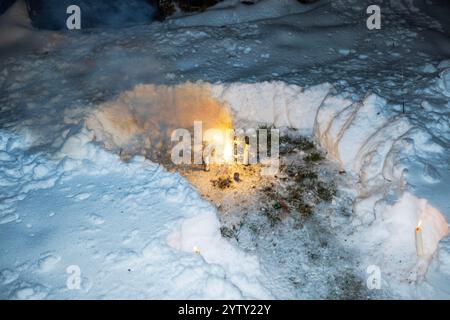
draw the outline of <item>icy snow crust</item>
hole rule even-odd
[[[271,19],[246,18],[247,24],[228,18],[221,27],[204,27],[204,14],[179,19],[182,29],[173,22],[110,32],[90,30],[85,33],[59,34],[51,39],[48,34],[40,34],[51,43],[34,54],[12,56],[1,61],[0,198],[0,297],[10,299],[97,298],[263,298],[291,297],[281,279],[269,279],[257,256],[245,252],[221,238],[215,210],[199,196],[185,180],[140,157],[126,164],[101,144],[94,132],[86,128],[86,120],[125,90],[133,92],[135,85],[182,84],[191,79],[195,86],[209,88],[212,97],[232,108],[236,125],[260,123],[291,127],[313,136],[348,175],[349,185],[343,187],[354,197],[351,219],[337,239],[345,245],[358,251],[362,272],[368,264],[380,266],[382,274],[382,290],[386,295],[404,298],[450,298],[450,250],[447,221],[450,217],[448,202],[450,128],[448,83],[450,46],[445,33],[448,27],[411,7],[412,1],[392,1],[393,17],[387,11],[383,32],[369,34],[360,20],[352,20],[366,8],[363,1],[322,1],[314,10]],[[414,229],[419,219],[423,222],[425,256],[420,260],[415,256]],[[80,290],[70,290],[66,284],[71,279],[65,268],[72,265],[80,266],[82,280]],[[309,281],[318,288],[303,293],[302,297],[315,297],[322,288],[320,269]],[[398,15],[413,12],[417,18],[413,30],[405,30]],[[343,9],[350,2],[354,11]],[[14,22],[20,33],[24,27]],[[274,259],[285,259],[274,252]]]

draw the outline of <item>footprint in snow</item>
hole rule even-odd
[[[106,261],[107,261],[116,265],[114,266],[119,266],[124,263],[130,263],[134,260],[138,258],[139,258],[139,254],[133,250],[129,249],[120,249],[111,252],[106,255]]]
[[[45,298],[48,294],[48,290],[43,286],[39,284],[38,284],[21,283],[19,287],[15,290],[14,291],[12,295],[12,298],[22,300],[34,300],[45,299]]]
[[[9,213],[0,216],[0,225],[2,224],[6,224],[12,222],[18,221],[19,219],[19,215],[15,213]]]
[[[47,272],[52,270],[58,263],[61,259],[61,256],[50,253],[46,253],[46,254],[41,255],[41,257],[38,261],[38,267],[40,272]]]
[[[135,230],[134,230],[128,235],[123,238],[122,242],[123,244],[127,244],[131,242],[135,239],[139,232],[136,228]]]
[[[173,187],[168,189],[165,191],[165,197],[169,202],[178,203],[184,202],[185,198],[184,188],[177,187]]]
[[[81,193],[79,194],[78,194],[73,198],[77,201],[82,201],[87,199],[92,195],[88,193]]]
[[[88,217],[88,221],[94,225],[100,225],[104,223],[105,221],[102,216],[95,214],[90,214]]]

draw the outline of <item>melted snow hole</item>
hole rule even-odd
[[[369,95],[362,101],[353,101],[338,95],[328,83],[306,89],[281,82],[217,84],[199,82],[179,84],[175,86],[139,85],[134,90],[124,93],[116,100],[100,106],[87,120],[87,127],[94,132],[94,139],[104,144],[106,148],[118,153],[125,159],[136,154],[140,154],[171,169],[176,169],[222,212],[222,235],[239,240],[238,228],[249,214],[261,210],[272,225],[298,214],[302,219],[293,219],[299,228],[304,224],[304,218],[316,211],[329,212],[325,226],[341,226],[348,236],[339,238],[355,249],[374,252],[365,263],[383,265],[386,271],[398,279],[413,280],[423,277],[441,238],[448,234],[448,226],[441,213],[422,200],[407,194],[400,196],[396,205],[384,200],[389,189],[402,193],[405,187],[405,168],[401,159],[414,156],[419,152],[439,152],[439,147],[431,143],[427,133],[414,128],[406,118],[392,117],[385,113],[386,101],[375,95]],[[203,121],[203,128],[242,128],[266,125],[284,129],[287,147],[293,149],[281,156],[281,168],[279,176],[263,178],[259,175],[260,166],[245,167],[233,165],[212,167],[209,172],[204,172],[202,166],[174,167],[169,161],[171,132],[178,128],[192,128],[194,121]],[[423,220],[428,234],[423,257],[419,259],[415,254],[414,228],[409,232],[401,226],[417,224],[419,219]],[[182,232],[170,240],[175,247],[184,248],[182,237]],[[352,190],[350,195],[336,197],[336,186]],[[310,150],[301,149],[306,145],[304,141],[318,141]],[[336,161],[334,165],[323,161],[325,155]],[[392,212],[388,218],[382,218],[382,212]],[[187,250],[198,251],[189,244]],[[333,229],[330,234],[340,233]]]
[[[330,202],[336,191],[332,179],[318,169],[319,164],[325,157],[325,153],[317,148],[311,139],[303,136],[311,133],[317,106],[303,104],[302,110],[296,110],[295,104],[301,100],[292,100],[289,107],[276,105],[281,102],[267,96],[281,91],[288,97],[295,98],[299,90],[294,87],[292,92],[280,82],[274,85],[264,84],[260,87],[243,85],[233,89],[205,83],[186,83],[175,86],[155,85],[139,85],[134,90],[125,92],[114,101],[103,104],[87,119],[86,127],[94,132],[94,139],[104,144],[106,148],[120,154],[124,160],[136,155],[143,155],[147,158],[163,165],[169,170],[178,171],[194,185],[205,198],[214,203],[220,212],[241,215],[246,212],[273,206],[285,213],[292,211],[300,211],[308,215],[323,197]],[[171,134],[176,129],[189,129],[192,133],[195,121],[201,121],[203,132],[211,128],[223,129],[227,128],[258,129],[262,126],[282,128],[281,149],[281,167],[276,176],[261,176],[261,164],[245,166],[232,163],[212,165],[209,171],[205,171],[203,165],[174,165],[170,158],[172,148],[176,142],[171,141]],[[284,195],[271,194],[283,180],[283,187],[299,177],[303,177],[301,183],[310,184],[302,189],[283,190]],[[317,90],[308,100],[323,100],[323,92]],[[314,193],[304,199],[302,194]],[[272,216],[271,220],[281,218]],[[227,94],[231,90],[233,94]]]

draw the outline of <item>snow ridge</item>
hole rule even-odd
[[[304,134],[314,135],[319,144],[339,163],[342,169],[355,179],[355,197],[353,225],[362,232],[354,237],[354,244],[366,252],[373,252],[369,259],[371,264],[382,265],[388,273],[399,279],[407,281],[419,279],[423,277],[441,239],[448,234],[448,225],[443,215],[425,200],[417,198],[408,192],[408,171],[411,162],[427,163],[427,158],[442,153],[444,149],[434,141],[433,136],[422,128],[415,126],[405,116],[396,116],[389,113],[387,100],[369,92],[362,101],[353,101],[338,93],[328,84],[317,85],[307,89],[279,82],[266,82],[254,84],[233,84],[215,85],[212,90],[215,97],[225,102],[235,113],[237,123],[247,122],[272,124],[278,127],[294,127]],[[420,220],[429,233],[424,257],[418,259],[415,252],[414,228]],[[403,256],[401,264],[395,262],[399,256]],[[409,225],[410,229],[404,230],[403,225]]]

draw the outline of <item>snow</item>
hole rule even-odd
[[[438,65],[437,68],[439,69],[450,68],[450,59],[446,60],[442,60]]]
[[[381,33],[368,33],[363,24],[351,17],[356,11],[343,11],[343,1],[302,6],[295,1],[266,0],[249,7],[229,0],[200,14],[174,17],[165,23],[119,30],[50,35],[32,30],[23,15],[23,2],[18,1],[0,20],[0,28],[14,28],[0,39],[1,54],[18,53],[1,61],[0,95],[0,297],[5,299],[206,298],[258,298],[327,297],[330,282],[323,286],[323,272],[345,269],[347,262],[364,271],[368,265],[380,266],[383,277],[382,295],[403,298],[449,298],[450,263],[448,186],[450,179],[448,164],[450,85],[449,44],[444,21],[435,21],[415,2],[392,3],[395,16],[388,13]],[[252,237],[249,224],[241,227],[242,243],[233,243],[221,237],[217,211],[179,174],[169,172],[140,155],[155,147],[143,138],[150,136],[159,142],[160,123],[166,133],[177,127],[191,127],[197,117],[211,126],[230,124],[245,127],[264,124],[293,129],[313,137],[345,174],[337,202],[347,204],[349,217],[319,215],[330,228],[315,233],[333,234],[334,250],[344,247],[354,254],[335,266],[315,265],[303,259],[305,243],[318,248],[318,240],[304,231],[285,233],[281,229],[254,240],[266,248],[252,251],[245,247],[245,238]],[[414,228],[422,220],[425,256],[419,259],[415,253]],[[81,289],[72,291],[67,284],[74,265],[81,269]],[[397,14],[414,12],[417,24],[406,30]],[[119,155],[123,148],[132,157],[125,162]],[[249,216],[254,224],[262,223],[257,216]],[[37,36],[31,47],[22,45]],[[51,46],[43,46],[41,39],[49,40]],[[289,278],[302,279],[292,286]],[[341,252],[323,250],[331,256]],[[301,258],[291,258],[291,249]],[[269,263],[267,256],[281,264]]]
[[[84,129],[69,138],[53,160],[45,162],[50,172],[56,176],[53,184],[37,184],[41,177],[30,176],[26,184],[28,196],[17,203],[13,211],[17,223],[7,223],[2,234],[2,298],[18,299],[65,298],[128,298],[132,297],[157,298],[162,291],[172,298],[269,298],[272,294],[261,284],[263,277],[256,257],[248,255],[234,247],[220,236],[218,220],[214,209],[197,195],[190,185],[177,174],[169,173],[139,156],[126,165],[116,156],[106,152],[92,142],[92,135]],[[69,265],[79,265],[82,271],[81,290],[70,290],[65,287],[65,268]],[[17,247],[21,250],[20,267],[15,267]],[[43,205],[38,208],[33,207],[37,199]],[[37,246],[29,246],[30,241],[41,243]],[[194,252],[193,247],[199,247],[199,255]],[[37,156],[36,162],[44,160]],[[5,235],[16,234],[13,238]],[[57,169],[63,166],[70,169]],[[57,212],[49,215],[50,210]],[[14,268],[20,272],[13,273]]]
[[[442,91],[446,96],[450,96],[450,68],[447,68],[440,72],[439,76],[440,80],[439,81],[439,85]]]
[[[447,223],[443,215],[435,208],[408,193],[399,196],[398,203],[389,210],[390,190],[394,190],[402,194],[408,181],[405,175],[409,164],[402,161],[404,153],[408,158],[443,152],[439,145],[431,142],[429,134],[411,124],[406,117],[389,115],[386,111],[386,100],[374,94],[367,95],[363,101],[352,102],[335,94],[331,85],[326,84],[305,88],[280,82],[268,82],[251,84],[237,83],[212,85],[203,82],[186,84],[191,90],[184,92],[184,101],[198,101],[199,92],[210,92],[215,105],[231,109],[236,124],[273,124],[279,128],[287,127],[296,129],[301,133],[309,135],[315,134],[320,143],[340,164],[341,168],[358,176],[360,180],[355,189],[357,195],[354,206],[355,214],[354,225],[371,226],[360,232],[355,240],[361,247],[383,257],[386,253],[386,245],[389,249],[387,256],[394,261],[403,260],[402,268],[393,267],[384,258],[378,260],[393,277],[405,280],[418,279],[423,277],[440,240],[448,234]],[[414,247],[414,240],[411,236],[419,220],[424,220],[427,258],[422,261],[416,271],[412,271],[417,259],[410,249]],[[195,247],[203,251],[189,236],[189,241],[183,241],[183,234],[191,234],[190,228],[186,226],[186,231],[173,236],[169,242],[175,247],[188,251]],[[95,136],[100,137],[104,136],[111,140],[126,136],[110,126],[97,127]],[[141,95],[146,96],[156,88],[152,86],[140,86],[125,95],[140,99]],[[394,234],[379,240],[380,235],[386,234],[387,230]],[[414,145],[407,149],[408,141],[414,141]],[[106,134],[98,130],[109,130]],[[191,89],[196,86],[202,90]],[[112,126],[121,126],[115,122]],[[207,228],[200,229],[209,232]],[[434,169],[427,169],[430,173]]]
[[[417,281],[425,276],[428,266],[438,246],[439,241],[448,234],[448,225],[441,213],[427,203],[426,199],[420,199],[406,192],[393,206],[388,205],[378,210],[379,218],[369,227],[368,236],[359,238],[363,246],[367,245],[366,250],[372,252],[371,261],[384,266],[385,271],[404,282],[411,281]],[[424,256],[418,258],[416,254],[414,231],[420,220],[423,231]]]
[[[434,65],[429,63],[427,64],[423,67],[422,71],[426,73],[434,73],[438,70],[433,66]]]
[[[169,22],[174,25],[179,26],[214,26],[227,25],[236,23],[249,22],[257,20],[268,19],[299,13],[306,12],[314,9],[321,5],[323,1],[314,4],[306,5],[299,5],[298,0],[261,0],[257,1],[251,6],[243,4],[240,0],[226,0],[219,3],[200,15],[191,15],[179,14],[174,16],[174,18],[169,17]]]
[[[350,104],[347,99],[339,100],[335,96],[328,98],[331,88],[329,84],[313,87],[306,90],[293,85],[289,86],[279,83],[265,83],[252,85],[232,84],[225,87],[222,95],[218,94],[236,113],[238,118],[243,117],[265,123],[273,124],[279,127],[288,126],[310,134],[314,131],[321,145],[349,172],[357,173],[360,178],[360,182],[356,189],[358,196],[356,200],[355,212],[364,225],[377,221],[374,225],[361,232],[360,239],[371,243],[369,251],[403,261],[403,267],[411,269],[416,262],[413,231],[420,219],[424,224],[424,238],[428,239],[425,245],[426,258],[420,264],[418,275],[423,277],[440,240],[448,234],[448,225],[443,215],[424,201],[405,192],[399,199],[397,204],[386,210],[382,201],[388,188],[385,181],[389,180],[392,185],[404,185],[404,166],[401,162],[401,154],[406,149],[394,147],[396,143],[402,143],[410,133],[414,138],[416,153],[422,153],[443,152],[436,144],[431,143],[429,135],[423,132],[417,133],[406,118],[385,116],[386,101],[375,94],[368,95],[363,101]],[[403,269],[397,270],[384,260],[377,262],[399,279],[411,273]],[[384,234],[388,230],[391,234],[381,241],[383,245],[376,244],[378,236]],[[271,101],[273,105],[265,106],[265,101]],[[412,150],[407,156],[415,156]],[[336,111],[330,113],[331,107]],[[290,98],[295,96],[298,100]],[[360,204],[365,203],[365,207]]]

